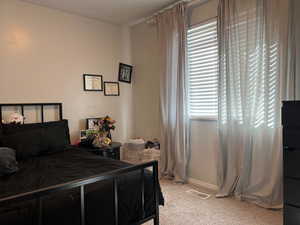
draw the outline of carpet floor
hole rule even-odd
[[[225,198],[219,199],[215,198],[213,193],[203,189],[190,185],[176,184],[170,181],[162,180],[161,184],[166,203],[164,207],[160,207],[160,225],[282,225],[282,210],[268,210],[246,202],[242,202],[233,198]],[[193,193],[190,193],[186,191],[193,189],[203,192],[212,194],[208,199],[204,200]],[[152,221],[145,224],[148,225],[153,225]]]

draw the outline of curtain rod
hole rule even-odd
[[[201,5],[210,1],[212,0],[180,0],[176,2],[163,8],[160,10],[154,13],[150,16],[144,17],[140,19],[129,24],[129,26],[133,26],[141,23],[144,22],[153,20],[154,17],[159,14],[169,9],[182,2],[186,2],[188,6],[188,7],[192,7],[196,5]]]

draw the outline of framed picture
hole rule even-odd
[[[102,75],[86,74],[83,75],[84,89],[86,91],[103,91],[103,79]]]
[[[133,66],[122,63],[120,63],[119,66],[119,81],[122,82],[131,83],[131,79],[132,75]]]
[[[104,95],[107,96],[119,96],[120,94],[119,82],[104,82]]]
[[[99,120],[102,118],[89,118],[87,119],[86,120],[86,129],[89,130],[99,130]]]

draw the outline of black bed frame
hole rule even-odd
[[[140,225],[148,221],[153,220],[155,225],[159,225],[159,194],[158,167],[158,161],[151,161],[151,162],[135,165],[101,174],[87,178],[76,180],[69,182],[32,191],[0,199],[0,204],[7,203],[11,203],[17,200],[27,200],[38,199],[38,210],[37,225],[43,225],[43,197],[60,191],[73,189],[80,187],[81,220],[81,225],[86,225],[85,206],[85,185],[91,184],[93,183],[111,179],[113,180],[114,200],[114,205],[115,225],[119,225],[119,219],[118,206],[119,202],[118,197],[118,177],[128,173],[136,171],[140,171],[141,175],[140,183],[142,188],[140,194],[142,201],[141,200],[142,214],[142,219],[131,225]],[[153,215],[146,217],[145,208],[145,182],[144,177],[145,169],[151,167],[152,167],[153,175],[153,185],[154,211]],[[59,110],[60,120],[64,119],[63,118],[62,107],[62,103],[22,103],[18,104],[0,104],[0,125],[2,122],[2,111],[3,107],[21,107],[21,114],[24,115],[24,106],[41,106],[41,112],[42,124],[44,121],[44,106],[58,106]]]

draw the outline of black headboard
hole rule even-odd
[[[0,104],[0,124],[2,124],[2,111],[4,107],[20,107],[21,111],[21,113],[24,117],[24,111],[26,107],[27,106],[36,106],[41,108],[41,122],[44,123],[44,107],[47,106],[58,106],[59,114],[59,120],[63,120],[63,114],[62,103],[13,103],[11,104]]]

